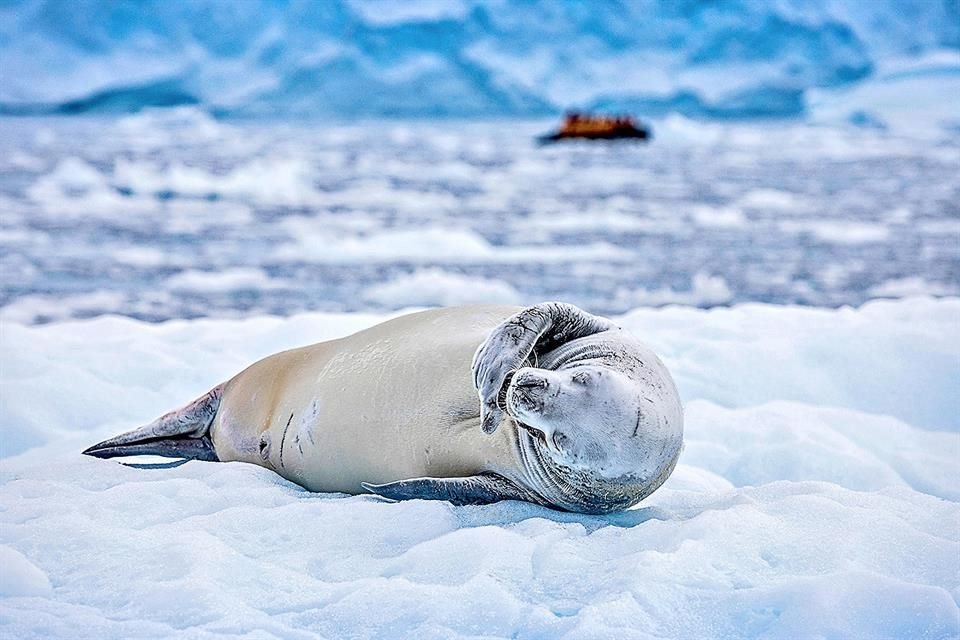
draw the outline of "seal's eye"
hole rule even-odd
[[[589,383],[591,379],[591,374],[586,371],[581,371],[576,373],[572,377],[572,381],[577,384],[585,385]]]

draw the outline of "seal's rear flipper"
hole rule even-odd
[[[218,385],[202,397],[180,409],[166,414],[153,422],[138,429],[101,442],[82,452],[87,455],[102,458],[142,455],[153,455],[165,457],[211,461],[219,461],[209,436],[209,429],[218,410],[224,385]]]
[[[504,500],[536,501],[531,493],[522,489],[509,480],[495,473],[485,473],[476,476],[447,478],[417,478],[378,485],[361,483],[362,487],[369,492],[393,501],[413,499],[445,500],[457,505],[473,505],[488,504]]]

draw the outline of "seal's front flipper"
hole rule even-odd
[[[536,501],[531,493],[522,489],[508,479],[493,473],[486,473],[475,476],[450,478],[417,478],[378,485],[361,483],[365,490],[387,499],[395,501],[414,499],[437,500],[445,500],[457,505],[475,505],[488,504],[504,500]]]
[[[610,320],[590,314],[573,305],[559,302],[545,302],[527,308],[512,316],[495,328],[477,350],[474,356],[472,366],[474,381],[481,403],[481,428],[486,433],[494,432],[504,416],[505,409],[500,402],[505,383],[509,380],[510,373],[520,368],[532,356],[550,351],[567,342],[617,328]]]
[[[199,399],[178,410],[168,413],[147,425],[96,444],[82,452],[87,455],[100,458],[109,458],[122,456],[153,455],[174,458],[219,461],[209,436],[209,429],[219,408],[224,385],[218,385]]]

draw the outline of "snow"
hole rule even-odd
[[[39,596],[49,597],[52,592],[50,582],[46,574],[29,560],[21,553],[5,545],[0,545],[0,566],[4,567],[0,575],[0,598]]]
[[[391,504],[368,497],[311,494],[253,465],[191,462],[171,468],[135,468],[78,455],[83,446],[147,420],[197,395],[256,359],[281,349],[340,336],[380,321],[385,315],[323,314],[149,323],[109,316],[32,327],[5,321],[0,335],[3,447],[0,468],[0,636],[23,638],[263,637],[452,638],[481,637],[676,638],[948,638],[960,636],[960,481],[955,470],[960,451],[960,299],[909,298],[834,310],[755,304],[705,310],[683,307],[635,309],[617,320],[661,353],[686,401],[686,438],[679,466],[667,483],[634,510],[602,517],[566,514],[514,501],[476,508],[421,501]],[[457,275],[415,271],[410,277],[453,282]]]

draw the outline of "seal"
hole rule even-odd
[[[374,493],[389,500],[440,499],[459,504],[485,504],[507,499],[522,500],[573,512],[606,513],[631,507],[657,489],[674,469],[682,446],[683,414],[678,392],[665,366],[650,349],[612,322],[565,303],[549,302],[528,307],[472,306],[432,310],[401,316],[346,337],[275,354],[259,361],[191,403],[140,428],[92,446],[83,453],[102,458],[139,454],[214,461],[242,461],[264,466],[313,492]]]

